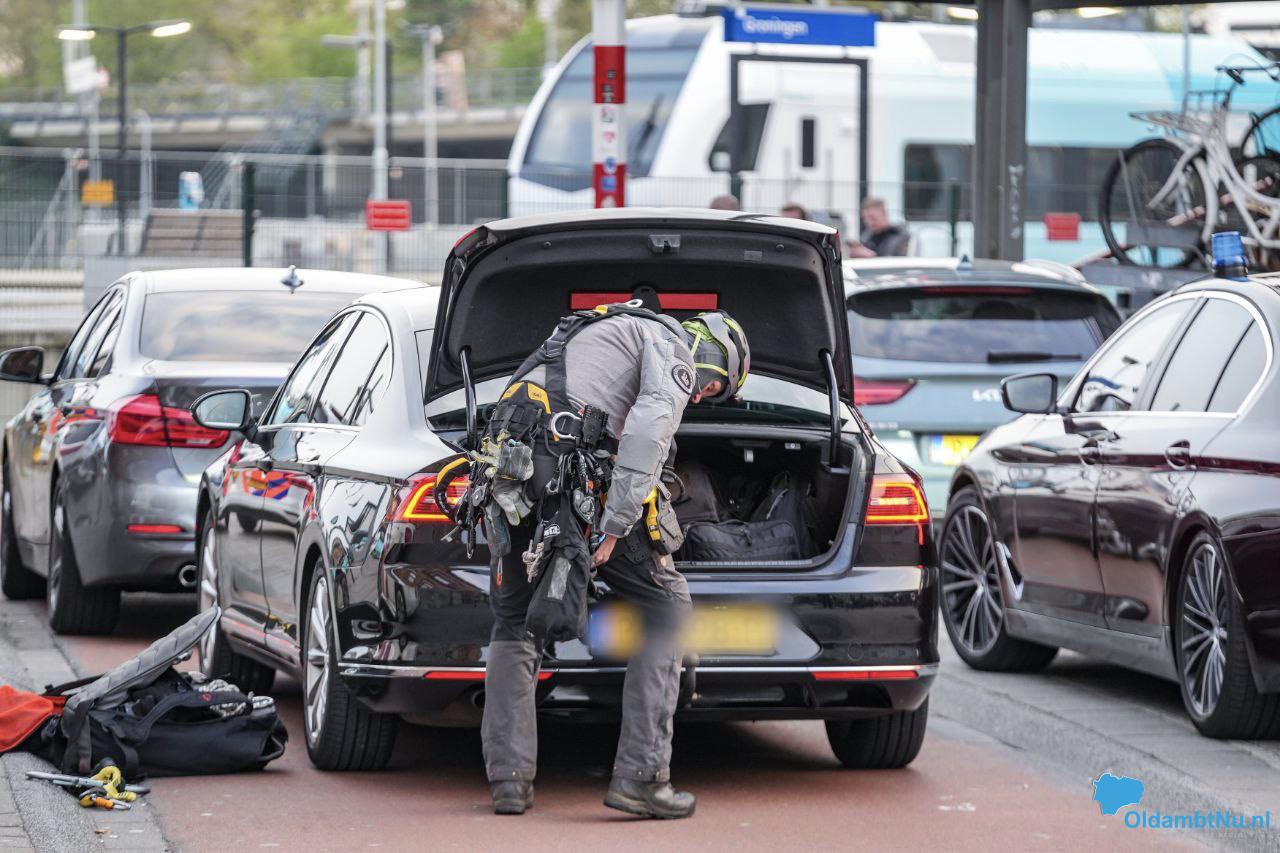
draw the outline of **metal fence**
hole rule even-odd
[[[536,172],[526,169],[513,180],[504,160],[391,158],[389,196],[411,202],[413,230],[385,238],[364,229],[364,209],[373,185],[370,158],[359,156],[246,153],[132,152],[122,164],[107,156],[95,164],[75,150],[0,148],[0,268],[79,268],[87,256],[120,253],[121,245],[116,207],[81,203],[85,181],[96,177],[112,181],[126,208],[124,254],[149,253],[148,230],[152,212],[179,208],[181,173],[197,172],[207,178],[201,209],[241,211],[249,204],[256,216],[252,260],[262,264],[302,264],[360,270],[377,269],[423,277],[435,276],[454,239],[473,224],[510,215],[557,212],[591,207],[590,175],[585,171]],[[830,180],[819,174],[800,173],[767,179],[747,175],[736,185],[724,174],[671,178],[631,177],[627,204],[701,207],[735,186],[746,211],[776,213],[786,202],[800,202],[815,218],[836,224],[850,237],[858,230],[858,204],[866,194],[885,198],[893,217],[911,227],[915,253],[935,255],[971,251],[970,186],[960,181],[864,182]],[[1079,181],[1037,182],[1025,192],[1027,256],[1072,262],[1103,247],[1096,221],[1097,186],[1084,174]],[[1049,212],[1079,215],[1082,222],[1079,240],[1049,241],[1041,218]],[[252,199],[245,197],[244,170],[253,163]]]
[[[215,115],[231,113],[278,113],[291,111],[304,103],[335,113],[362,114],[370,110],[369,98],[360,79],[349,77],[280,79],[256,84],[217,83],[198,79],[165,81],[129,85],[129,106],[154,116],[173,115]],[[437,72],[436,99],[439,104],[457,109],[528,104],[541,82],[543,72],[538,68],[501,68],[460,71],[441,69]],[[62,115],[79,111],[79,100],[55,87],[39,88],[0,88],[0,111],[31,115]],[[393,109],[412,111],[421,109],[423,99],[421,74],[397,75],[391,90]],[[117,106],[114,88],[103,93],[98,106],[101,114],[114,116]]]

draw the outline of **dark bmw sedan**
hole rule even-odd
[[[687,410],[677,438],[680,460],[735,479],[741,494],[788,471],[811,482],[813,550],[790,559],[678,560],[695,602],[691,644],[702,660],[685,674],[680,716],[719,719],[823,719],[836,756],[850,767],[901,767],[915,758],[925,733],[928,691],[936,670],[936,569],[928,516],[918,479],[879,445],[850,405],[849,343],[835,231],[822,226],[769,217],[633,208],[494,222],[463,238],[448,258],[442,289],[370,295],[336,317],[309,346],[262,417],[243,421],[245,397],[229,391],[204,398],[195,408],[198,422],[246,434],[207,470],[200,500],[202,606],[221,605],[223,616],[198,651],[205,672],[230,673],[244,687],[262,689],[280,669],[304,683],[306,741],[312,761],[322,768],[369,769],[387,762],[399,716],[427,724],[478,723],[490,634],[489,555],[483,543],[469,555],[433,495],[437,473],[471,442],[516,367],[568,311],[644,295],[677,317],[719,306],[739,320],[751,340],[752,374],[739,401]],[[543,658],[538,695],[542,712],[587,719],[616,717],[634,620],[608,592],[593,608],[588,640],[556,643]],[[440,500],[455,499],[465,484],[455,479]]]
[[[203,392],[226,387],[247,387],[260,410],[300,352],[329,317],[353,299],[370,292],[415,286],[413,282],[383,277],[301,270],[214,268],[133,273],[110,286],[86,316],[49,376],[44,373],[44,352],[32,346],[0,354],[0,379],[40,386],[25,408],[5,425],[0,450],[0,576],[5,596],[15,600],[47,594],[50,625],[60,633],[106,633],[116,624],[121,589],[181,590],[195,587],[195,495],[202,471],[232,440],[229,431],[204,429],[192,420],[188,407]]]
[[[1062,390],[1051,373],[1012,376],[1003,383],[1005,404],[1024,416],[989,433],[955,474],[940,548],[944,622],[960,656],[979,669],[1022,670],[1046,666],[1061,646],[1174,680],[1180,685],[1186,709],[1201,733],[1216,737],[1249,738],[1280,736],[1280,399],[1275,353],[1280,342],[1280,279],[1261,275],[1249,281],[1208,280],[1187,286],[1141,310],[1118,331]]]

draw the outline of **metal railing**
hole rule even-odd
[[[373,186],[370,157],[237,152],[218,153],[155,152],[149,164],[135,152],[122,164],[105,156],[98,165],[102,178],[112,180],[127,209],[127,252],[145,251],[147,210],[179,207],[179,175],[183,172],[220,173],[220,193],[207,184],[202,209],[242,210],[243,163],[253,162],[256,178],[252,208],[259,225],[253,242],[254,262],[321,265],[367,270],[375,255],[368,246],[386,238],[391,244],[387,270],[416,275],[435,276],[450,244],[445,238],[479,222],[507,216],[577,210],[593,204],[587,171],[534,174],[526,169],[512,181],[506,160],[391,158],[388,183],[390,197],[411,202],[413,230],[385,238],[364,231],[364,208]],[[116,211],[81,205],[78,191],[93,165],[77,151],[0,147],[0,267],[78,268],[86,257],[115,251]],[[914,236],[914,253],[938,255],[969,251],[972,230],[969,184],[954,181],[874,182],[837,181],[814,177],[769,179],[744,176],[741,189],[742,207],[749,211],[776,213],[788,200],[802,203],[818,219],[836,224],[850,237],[859,229],[857,207],[864,193],[887,199],[892,217],[908,224]],[[1080,183],[1037,183],[1024,196],[1029,255],[1071,262],[1102,247],[1095,222],[1097,190],[1082,174]],[[727,174],[635,179],[628,183],[628,205],[703,207],[730,188]],[[1040,220],[1049,212],[1077,214],[1082,221],[1079,240],[1050,243]],[[424,199],[435,198],[434,216],[426,215]]]
[[[360,80],[349,77],[283,79],[254,84],[220,83],[194,78],[129,85],[129,107],[142,108],[153,116],[291,112],[304,102],[333,113],[357,115],[368,102],[359,96]],[[541,82],[541,68],[499,68],[495,69],[473,69],[463,72],[442,70],[437,73],[437,102],[457,109],[491,106],[522,106],[530,100]],[[20,104],[35,108],[41,105],[60,114],[78,103],[76,96],[68,95],[59,88],[11,88],[0,88],[0,104]],[[418,111],[423,103],[421,74],[396,75],[392,91],[393,106],[397,110]],[[98,111],[106,117],[116,114],[116,93],[110,88],[101,94]]]

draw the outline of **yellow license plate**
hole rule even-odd
[[[702,655],[731,654],[767,654],[776,650],[778,623],[776,611],[764,605],[707,605],[695,607],[684,639],[685,650]],[[643,640],[643,620],[639,611],[628,605],[612,603],[593,608],[590,615],[588,644],[594,653],[613,658],[626,658],[639,649]]]
[[[930,437],[928,449],[928,456],[931,463],[952,466],[958,465],[964,461],[978,443],[980,436],[972,435],[935,435]]]

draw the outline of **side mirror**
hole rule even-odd
[[[211,392],[197,399],[190,409],[196,423],[207,428],[216,430],[235,431],[250,435],[253,425],[253,419],[251,413],[251,393],[243,389],[234,389]]]
[[[43,375],[44,352],[42,348],[31,346],[11,349],[0,354],[0,380],[33,384],[46,384]]]
[[[1001,393],[1005,407],[1014,412],[1032,414],[1046,414],[1055,412],[1058,393],[1058,380],[1056,375],[1049,373],[1029,373],[1009,377],[1001,381]]]

